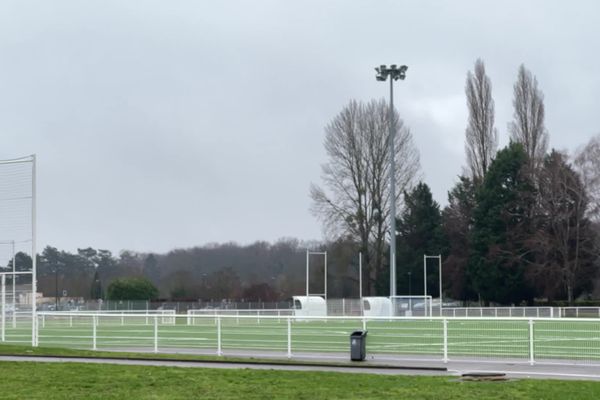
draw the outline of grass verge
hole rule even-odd
[[[318,372],[298,372],[267,370],[232,370],[158,367],[62,363],[1,362],[0,372],[4,378],[0,382],[1,399],[129,399],[260,399],[447,399],[476,400],[485,399],[499,400],[510,399],[567,399],[578,400],[598,398],[600,394],[600,382],[540,380],[523,380],[507,382],[457,382],[445,377],[416,377]]]
[[[54,347],[36,347],[1,344],[0,347],[0,355],[29,356],[77,357],[94,358],[126,359],[145,360],[164,360],[187,361],[214,362],[245,363],[277,365],[314,365],[337,366],[364,368],[400,368],[397,366],[392,366],[381,363],[357,363],[353,362],[307,361],[295,359],[275,358],[239,357],[201,355],[174,353],[150,353],[111,351],[98,351],[73,349]],[[438,368],[424,368],[427,369],[446,369],[442,367]],[[423,368],[415,367],[411,369],[421,369]]]

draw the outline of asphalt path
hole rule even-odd
[[[469,362],[452,361],[447,363],[418,360],[389,364],[376,364],[369,361],[353,363],[346,365],[331,365],[311,359],[311,365],[245,362],[155,360],[133,359],[102,358],[34,356],[0,356],[0,361],[28,362],[67,363],[84,363],[130,365],[195,368],[240,369],[299,371],[321,371],[347,373],[356,373],[390,375],[414,375],[459,377],[465,374],[473,374],[488,373],[505,374],[508,379],[522,379],[526,378],[537,379],[589,380],[600,381],[600,366],[583,365],[539,364],[532,365],[521,363]]]

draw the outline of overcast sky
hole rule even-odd
[[[467,117],[464,93],[465,75],[479,56],[484,59],[492,84],[501,146],[508,142],[507,125],[512,116],[512,86],[521,62],[535,74],[545,97],[550,146],[572,151],[600,131],[600,8],[595,1],[439,1],[122,1],[0,1],[0,160],[36,153],[38,157],[38,234],[40,248],[48,244],[69,250],[86,247],[160,252],[212,242],[274,240],[283,237],[322,239],[320,223],[310,214],[309,184],[320,182],[320,165],[326,161],[323,145],[324,127],[350,99],[366,100],[388,96],[388,86],[375,81],[374,65],[395,63],[409,65],[406,81],[396,83],[396,104],[419,149],[424,178],[442,206],[464,163],[464,132]]]

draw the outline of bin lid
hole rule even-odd
[[[351,336],[366,336],[368,331],[367,330],[363,331],[361,330],[357,330],[359,331],[353,331],[351,334]]]

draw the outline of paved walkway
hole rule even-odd
[[[600,367],[596,366],[576,365],[561,365],[541,364],[533,365],[508,363],[472,362],[459,362],[455,361],[445,364],[438,361],[431,361],[415,360],[382,364],[380,362],[368,361],[361,363],[350,363],[346,366],[340,365],[329,365],[321,360],[309,359],[314,364],[308,365],[290,365],[257,363],[249,362],[224,362],[157,360],[137,360],[109,358],[61,357],[16,356],[0,356],[0,361],[35,362],[63,362],[155,366],[199,368],[256,369],[260,370],[319,371],[396,375],[418,375],[458,377],[466,373],[476,373],[489,372],[504,373],[507,377],[518,379],[529,378],[562,379],[595,380],[600,381]]]

